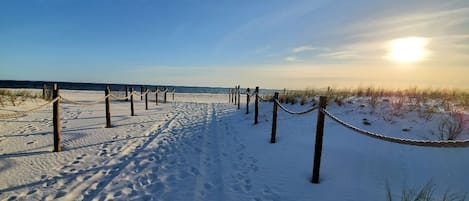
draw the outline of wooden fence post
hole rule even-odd
[[[276,136],[277,118],[277,114],[278,106],[275,100],[278,100],[279,93],[277,92],[275,92],[274,97],[273,111],[272,124],[271,138],[270,142],[272,143],[276,143]]]
[[[258,119],[259,103],[259,88],[260,87],[256,86],[255,93],[255,109],[254,124],[258,124]]]
[[[231,89],[229,89],[228,92],[229,98],[228,103],[230,103],[231,99]]]
[[[237,86],[235,86],[233,96],[234,94],[234,103],[236,106],[237,102]]]
[[[110,106],[110,97],[106,97],[105,102],[106,121],[106,128],[111,128],[111,123]],[[105,96],[108,96],[110,94],[110,90],[109,86],[107,86],[105,92]]]
[[[167,89],[165,86],[164,91],[164,103],[167,103]]]
[[[44,82],[42,90],[42,98],[45,99],[46,99],[46,85]]]
[[[237,94],[238,98],[237,107],[239,111],[240,107],[240,100],[241,99],[240,95],[241,97],[240,92],[240,85],[238,85]]]
[[[125,89],[125,97],[126,97],[125,101],[129,101],[128,96],[127,98],[128,94],[128,87],[126,84]]]
[[[155,92],[155,104],[158,105],[158,87],[156,87]]]
[[[175,89],[173,89],[172,96],[172,100],[174,103],[175,93]]]
[[[131,108],[131,116],[135,116],[134,112],[134,108],[133,93],[133,88],[130,88],[130,94]]]
[[[230,89],[231,99],[231,103],[234,103],[234,89],[232,89],[234,88]]]
[[[325,96],[320,96],[319,108],[318,113],[316,131],[315,146],[314,159],[313,170],[312,183],[318,184],[319,182],[319,178],[320,166],[322,151],[323,138],[324,126],[324,122],[325,116],[323,112],[321,112],[321,109],[326,109],[327,101],[327,97]]]
[[[140,93],[141,91],[140,96],[142,102],[143,100],[143,96],[142,96],[144,89],[143,85],[142,87],[141,85],[140,90],[141,88]]]
[[[145,110],[148,110],[148,92],[147,94],[148,90],[145,90]]]
[[[249,114],[249,110],[250,96],[250,88],[247,88],[246,91],[247,95],[246,96],[246,114]]]
[[[53,124],[54,144],[54,148],[53,152],[59,152],[62,150],[61,147],[61,136],[60,117],[60,107],[59,109],[60,104],[60,100],[61,99],[57,100],[53,103]],[[53,98],[55,99],[60,96],[59,93],[59,89],[57,84],[55,83],[53,87]]]

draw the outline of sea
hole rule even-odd
[[[108,85],[112,91],[125,91],[127,86],[128,89],[132,88],[136,91],[140,91],[142,87],[147,88],[151,90],[155,90],[157,88],[161,90],[165,88],[169,91],[173,91],[174,90],[178,93],[206,93],[225,94],[229,93],[231,88],[221,87],[210,87],[188,86],[157,85],[126,84],[108,83],[93,83],[71,82],[63,82],[41,81],[8,80],[0,80],[0,88],[19,88],[42,89],[45,84],[47,88],[51,88],[54,83],[58,85],[59,89],[76,90],[104,91]],[[260,93],[264,94],[273,93],[274,90],[270,89],[266,89],[264,90],[260,90]],[[240,90],[243,94],[246,90],[246,88],[240,88]],[[250,90],[252,91],[255,86]]]

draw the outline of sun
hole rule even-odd
[[[399,38],[391,40],[388,45],[389,50],[388,59],[401,63],[413,63],[418,62],[424,60],[427,55],[426,45],[429,43],[428,39],[421,37],[406,37],[404,38]]]

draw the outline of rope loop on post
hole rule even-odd
[[[137,94],[136,90],[135,92],[134,90],[131,94],[135,95],[137,97],[142,97],[149,93],[149,91],[145,91],[147,92],[141,94]]]

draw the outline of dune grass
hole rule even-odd
[[[312,98],[319,96],[327,96],[329,101],[337,103],[337,105],[341,106],[351,98],[368,98],[370,105],[374,108],[378,105],[380,101],[386,100],[391,101],[393,107],[397,110],[401,109],[405,105],[410,106],[412,110],[419,109],[419,107],[431,100],[436,101],[448,112],[452,112],[455,107],[466,109],[469,109],[469,91],[467,91],[456,89],[438,89],[413,87],[405,89],[390,89],[369,87],[343,88],[334,89],[329,87],[325,89],[285,90],[282,91],[279,96],[279,102],[283,103],[292,104],[299,103],[303,105],[314,100]],[[268,99],[272,98],[272,95],[264,95],[263,98]]]
[[[357,100],[364,101],[360,106],[362,108],[367,108],[372,115],[376,111],[380,111],[385,112],[381,116],[386,121],[393,123],[395,118],[400,118],[409,113],[416,112],[418,116],[426,121],[431,121],[437,125],[437,129],[432,134],[440,140],[454,140],[458,139],[463,130],[463,126],[465,120],[464,116],[469,108],[469,92],[457,89],[437,89],[413,87],[405,89],[389,89],[369,87],[346,88],[334,89],[329,87],[324,89],[284,90],[279,93],[279,102],[283,104],[294,104],[299,103],[302,105],[317,105],[318,100],[318,96],[328,96],[328,104],[335,104],[340,107],[346,104],[351,104]],[[273,95],[266,95],[262,97],[267,100],[271,99]]]
[[[0,107],[5,107],[10,105],[12,106],[16,106],[20,105],[29,99],[34,99],[41,98],[41,94],[30,91],[23,90],[19,91],[8,90],[4,89],[0,89]]]
[[[466,194],[459,194],[453,193],[448,190],[440,197],[435,195],[436,187],[430,179],[424,186],[419,189],[409,188],[403,188],[398,199],[393,194],[391,189],[388,183],[386,183],[386,197],[387,201],[462,201],[466,200]]]

